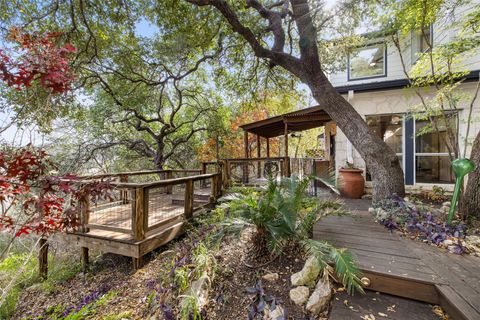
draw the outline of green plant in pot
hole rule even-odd
[[[344,197],[356,199],[361,198],[364,193],[365,186],[365,182],[364,178],[362,174],[363,170],[358,168],[354,166],[354,164],[347,161],[344,167],[339,168],[339,188],[341,193]]]

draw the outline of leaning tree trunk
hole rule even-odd
[[[472,147],[470,158],[476,165],[476,170],[468,175],[468,180],[466,188],[463,196],[462,203],[461,207],[465,217],[470,216],[476,216],[477,219],[480,219],[480,131],[476,137],[476,138]]]
[[[284,52],[285,40],[285,31],[282,26],[282,19],[289,14],[275,11],[277,6],[269,8],[265,7],[258,1],[246,1],[248,7],[257,10],[262,17],[268,20],[270,29],[274,37],[274,44],[270,50],[263,46],[258,40],[252,30],[242,24],[232,7],[225,0],[185,0],[191,3],[201,6],[213,6],[221,12],[235,32],[242,36],[249,44],[257,57],[268,59],[272,67],[278,65],[295,75],[311,89],[312,94],[319,104],[337,124],[361,155],[370,171],[372,177],[374,201],[384,199],[396,194],[401,196],[405,194],[403,171],[397,156],[387,145],[383,140],[371,132],[364,120],[348,102],[338,93],[328,80],[322,69],[317,44],[317,33],[310,8],[309,0],[290,0],[290,5],[298,31],[300,58]]]
[[[353,107],[350,103],[345,100],[335,89],[322,72],[313,76],[312,81],[309,81],[309,86],[314,97],[345,134],[364,160],[370,172],[372,179],[374,202],[390,197],[394,194],[403,196],[405,192],[404,181],[404,174],[397,156],[385,142],[371,131],[364,120]]]

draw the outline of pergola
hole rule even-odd
[[[330,117],[320,106],[315,106],[277,116],[239,126],[244,130],[244,142],[245,158],[249,158],[248,145],[248,134],[251,133],[256,135],[257,139],[257,157],[261,158],[260,149],[260,138],[262,137],[266,139],[267,145],[266,150],[268,159],[270,156],[270,147],[269,142],[271,137],[272,138],[284,135],[285,151],[284,158],[288,157],[288,133],[303,131],[323,126],[332,119]]]

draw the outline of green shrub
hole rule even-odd
[[[38,262],[34,253],[29,257],[29,252],[16,252],[21,249],[13,246],[12,253],[0,263],[0,287],[5,288],[14,277],[18,276],[14,284],[8,292],[5,300],[0,307],[0,319],[6,319],[10,318],[14,311],[19,297],[23,289],[39,282],[38,271]],[[52,293],[57,285],[73,277],[80,269],[80,264],[63,259],[61,263],[57,263],[57,259],[49,254],[49,270],[47,279],[39,284],[38,287],[48,293]],[[18,271],[23,267],[24,268],[22,272]]]
[[[3,302],[0,307],[0,319],[9,319],[13,313],[22,289],[31,285],[37,280],[37,262],[34,256],[28,257],[28,253],[15,253],[10,255],[2,261],[0,263],[0,287],[5,288],[16,275],[18,277],[15,282],[8,292]],[[23,265],[23,271],[19,273],[19,272]]]

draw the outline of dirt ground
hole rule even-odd
[[[99,307],[90,319],[102,319],[106,316],[129,312],[127,319],[164,319],[163,313],[158,309],[153,311],[147,297],[152,293],[151,283],[167,277],[176,247],[183,239],[179,240],[159,249],[146,257],[146,262],[143,268],[135,272],[132,267],[131,259],[110,254],[99,256],[94,260],[88,273],[79,273],[73,278],[58,285],[52,293],[44,292],[38,285],[24,290],[17,307],[14,319],[33,318],[43,315],[48,308],[60,305],[76,307],[95,292],[106,292],[114,289],[118,294],[105,305]],[[271,295],[286,311],[287,319],[304,320],[312,320],[301,307],[295,305],[289,298],[290,282],[291,274],[302,269],[304,258],[299,250],[290,250],[264,267],[254,268],[247,266],[252,249],[247,235],[241,239],[232,239],[223,242],[221,250],[214,254],[219,266],[210,295],[210,299],[205,311],[206,319],[215,320],[230,320],[247,319],[247,308],[254,297],[246,292],[246,287],[254,287],[259,279],[267,273],[277,273],[280,277],[274,281],[261,280],[266,295]],[[424,320],[443,319],[432,312],[432,306],[419,302],[371,292],[365,295],[357,294],[351,297],[344,292],[336,292],[332,301],[329,315],[323,314],[316,319],[357,319],[372,320],[385,318],[392,319],[413,319]],[[175,305],[175,298],[170,298],[169,305]]]
[[[417,301],[393,296],[367,290],[365,295],[357,294],[353,296],[349,296],[344,292],[336,292],[331,304],[331,310],[329,316],[329,320],[361,319],[365,320],[384,319],[407,320],[413,319],[418,320],[429,320],[448,319],[442,316],[442,311],[437,307]]]

